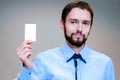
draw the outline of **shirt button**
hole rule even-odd
[[[29,75],[31,75],[31,72],[29,72]]]

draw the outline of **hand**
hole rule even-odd
[[[24,67],[28,68],[32,68],[32,41],[27,41],[23,42],[16,50],[16,53],[18,57],[21,61]]]

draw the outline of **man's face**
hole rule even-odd
[[[91,29],[91,17],[89,12],[85,9],[83,10],[79,8],[73,8],[70,12],[66,17],[66,21],[67,22],[63,23],[64,30],[64,34],[67,41],[68,42],[72,45],[76,46],[77,47],[81,47],[86,41]]]

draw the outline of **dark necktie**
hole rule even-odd
[[[77,60],[75,59],[79,59],[82,60],[85,64],[86,62],[82,57],[80,54],[76,54],[76,52],[71,58],[66,61],[67,62],[68,62],[72,59],[74,59],[75,72],[75,80],[77,80]]]

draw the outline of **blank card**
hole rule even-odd
[[[25,41],[28,40],[32,40],[34,43],[36,40],[36,24],[25,24]]]

